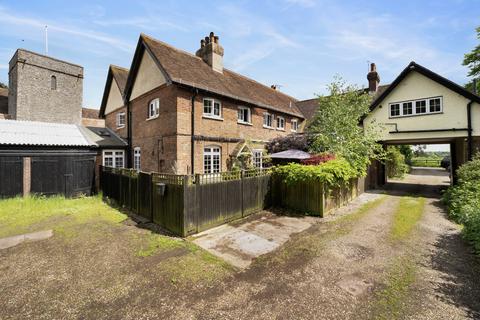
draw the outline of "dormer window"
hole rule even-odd
[[[158,117],[159,115],[159,98],[158,98],[151,100],[148,107],[148,119],[153,119]]]
[[[51,90],[56,90],[57,88],[57,79],[55,75],[52,75],[51,78]]]
[[[221,102],[218,100],[210,98],[204,98],[203,101],[203,116],[209,118],[214,118],[221,119]]]

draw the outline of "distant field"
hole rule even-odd
[[[413,159],[412,157],[411,164],[412,166],[431,167],[440,167],[440,165],[442,158],[440,157],[414,157]]]

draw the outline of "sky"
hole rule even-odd
[[[368,62],[376,62],[382,85],[391,82],[410,61],[415,61],[460,84],[467,82],[467,69],[461,65],[464,53],[468,52],[478,43],[474,29],[480,25],[480,0],[365,1],[305,0],[225,1],[72,1],[0,1],[0,81],[8,84],[8,63],[17,48],[23,48],[45,54],[44,26],[48,25],[48,55],[84,66],[84,106],[99,109],[109,63],[129,68],[138,38],[141,32],[193,53],[198,49],[200,40],[211,31],[218,35],[225,51],[224,66],[267,85],[280,84],[280,90],[299,99],[307,99],[327,92],[326,87],[337,74],[353,85],[367,86]]]

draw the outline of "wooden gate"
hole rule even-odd
[[[0,157],[0,198],[13,197],[23,194],[23,161],[22,157],[18,156],[7,156],[3,157]]]

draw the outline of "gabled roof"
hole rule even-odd
[[[30,121],[4,120],[0,120],[0,145],[18,145],[41,146],[57,146],[96,147],[97,145],[88,139],[82,132],[82,127],[76,125],[70,124],[50,123]]]
[[[305,100],[299,101],[297,101],[296,105],[304,115],[305,119],[309,120],[313,118],[314,117],[316,112],[320,106],[319,104],[319,100],[318,98],[314,98],[312,99]],[[379,85],[375,94],[373,97],[375,99],[379,96],[383,94],[383,92],[391,85],[387,84],[385,85]],[[368,93],[368,88],[366,89],[361,89]]]
[[[436,82],[461,95],[475,102],[480,103],[480,96],[477,95],[469,91],[463,87],[455,83],[424,67],[412,61],[399,75],[382,93],[375,98],[371,105],[371,110],[375,109],[379,105],[398,85],[409,73],[415,71]]]
[[[113,65],[110,65],[108,70],[107,79],[105,87],[101,105],[99,114],[99,118],[104,118],[105,114],[104,114],[110,91],[112,81],[114,81],[119,89],[122,97],[124,96],[125,88],[128,76],[129,71],[128,69]]]
[[[225,68],[223,70],[223,74],[215,71],[200,58],[192,54],[178,49],[158,40],[152,38],[144,34],[141,34],[139,40],[128,78],[125,90],[126,97],[129,98],[132,90],[133,84],[144,50],[148,51],[167,80],[167,83],[174,83],[212,93],[268,109],[303,118],[302,114],[295,104],[296,99],[253,80]]]
[[[85,134],[89,140],[95,143],[100,147],[123,148],[127,146],[127,142],[120,137],[112,130],[108,128],[104,127],[86,127],[84,131]]]

